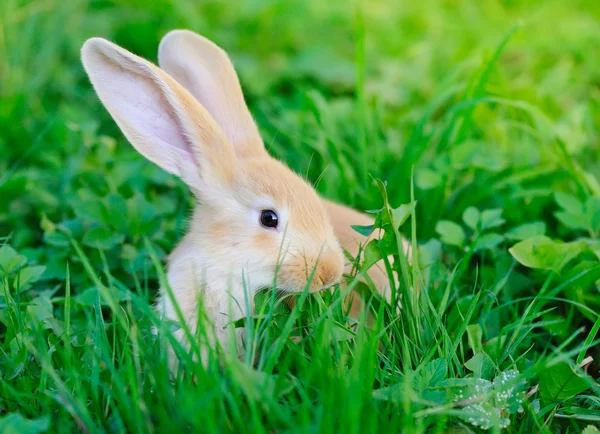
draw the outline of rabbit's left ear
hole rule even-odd
[[[185,88],[205,107],[221,128],[225,135],[234,146],[236,153],[239,157],[253,157],[262,155],[266,152],[256,125],[246,105],[239,80],[234,68],[225,51],[207,39],[193,32],[186,30],[174,30],[165,35],[160,43],[158,57],[160,67],[174,78]]]
[[[236,178],[240,165],[235,151],[215,121],[208,112],[195,98],[170,76],[149,62],[106,40],[99,38],[91,38],[82,46],[82,63],[101,101],[129,141],[139,153],[165,170],[182,178],[197,194],[206,191],[207,187],[228,185]]]

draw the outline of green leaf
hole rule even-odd
[[[417,171],[415,175],[415,183],[418,188],[423,190],[427,190],[435,188],[442,184],[443,178],[439,171],[435,171],[430,169],[422,169]]]
[[[174,213],[177,209],[178,205],[178,201],[174,197],[163,195],[158,195],[160,196],[154,197],[152,202],[158,215],[169,216]]]
[[[600,430],[596,427],[592,425],[587,425],[582,432],[582,434],[600,434]]]
[[[448,368],[447,363],[445,358],[439,358],[429,361],[423,368],[420,376],[421,384],[428,387],[435,387],[442,381],[446,378]]]
[[[559,363],[541,371],[540,376],[540,391],[542,399],[547,402],[560,402],[569,399],[586,390],[590,387],[589,383],[575,372],[567,362],[559,362]]]
[[[50,427],[50,416],[44,416],[34,419],[27,419],[17,412],[15,413],[11,413],[4,416],[0,417],[0,431],[4,434],[37,434],[46,432]]]
[[[524,397],[523,389],[524,389],[526,383],[519,379],[519,372],[512,369],[500,373],[493,381],[495,396],[495,403],[496,407],[507,411],[513,414],[523,409],[521,408]]]
[[[132,261],[136,259],[140,255],[138,251],[133,245],[129,244],[125,244],[122,246],[121,253],[121,258],[127,261]]]
[[[483,337],[483,332],[481,326],[478,324],[472,324],[468,325],[466,329],[467,333],[469,346],[475,354],[483,351],[483,347],[482,343]]]
[[[518,262],[527,267],[538,269],[559,269],[587,248],[584,242],[577,242],[565,243],[554,241],[544,235],[539,235],[520,242],[509,249],[510,253]]]
[[[402,380],[397,383],[387,387],[382,387],[378,389],[373,389],[372,394],[373,398],[377,400],[389,401],[390,402],[399,403],[403,402],[406,393],[410,393],[413,387],[408,385],[409,384],[405,381]]]
[[[474,207],[468,207],[464,212],[462,218],[466,225],[474,231],[478,230],[480,218],[480,213],[478,209]]]
[[[484,346],[484,350],[492,360],[498,363],[501,354],[503,349],[506,342],[506,335],[501,335],[490,339],[486,342]]]
[[[592,196],[588,198],[585,206],[586,210],[586,215],[588,224],[588,228],[596,232],[600,231],[600,197]]]
[[[405,394],[412,390],[418,392],[432,392],[437,395],[439,391],[425,390],[431,388],[438,387],[444,380],[447,374],[448,367],[446,360],[442,358],[438,358],[430,361],[424,366],[418,374],[411,370],[412,380],[409,386],[404,377],[397,383],[390,386],[373,390],[372,395],[374,399],[383,400],[394,402],[403,402]],[[431,393],[428,395],[431,399],[435,399]]]
[[[556,192],[554,195],[556,203],[564,210],[569,214],[578,215],[582,215],[584,210],[582,204],[576,197],[560,192]]]
[[[76,201],[73,204],[73,210],[78,217],[84,219],[103,225],[107,225],[111,222],[110,213],[106,208],[104,202],[100,198],[88,199],[90,200]]]
[[[450,245],[454,245],[459,247],[463,247],[466,237],[464,231],[461,226],[453,222],[445,220],[442,220],[437,223],[436,227],[436,231],[440,236],[443,243]]]
[[[440,386],[447,389],[454,401],[469,401],[480,398],[491,392],[493,386],[491,382],[487,380],[478,378],[452,378],[441,382]]]
[[[593,252],[598,260],[600,260],[600,239],[587,239],[585,240],[587,244],[589,249]]]
[[[565,321],[565,316],[561,315],[554,312],[550,312],[542,315],[543,324],[543,328],[552,334],[556,335],[561,338],[566,338],[569,333],[570,333],[569,329],[564,327]]]
[[[502,429],[508,427],[510,423],[510,418],[504,417],[501,411],[493,405],[493,402],[485,401],[484,402],[475,404],[470,404],[458,410],[457,414],[460,418],[469,423],[486,431],[493,428],[498,428]],[[473,431],[469,431],[470,434]]]
[[[476,354],[464,364],[466,368],[473,372],[473,373],[476,378],[489,379],[492,375],[494,371],[493,363],[489,356],[485,352]]]
[[[498,227],[504,224],[505,220],[501,217],[503,210],[501,209],[491,209],[487,210],[484,210],[481,215],[481,226],[484,231],[491,228]]]
[[[383,181],[377,178],[376,180],[375,178],[376,185],[383,199],[384,203],[384,209],[388,204],[388,197],[386,187],[386,183]]]
[[[27,312],[30,318],[34,319],[38,323],[50,318],[53,318],[53,313],[52,302],[50,298],[46,295],[35,298],[27,308]]]
[[[364,236],[370,236],[372,233],[374,229],[374,225],[365,226],[351,225],[351,228],[360,234]]]
[[[541,221],[536,222],[528,223],[521,225],[509,230],[504,235],[507,239],[521,241],[539,235],[544,235],[546,231],[546,227],[545,223]]]
[[[5,245],[0,248],[0,275],[7,275],[17,270],[21,267],[26,264],[27,260],[25,256],[20,255],[9,245]]]
[[[105,228],[97,227],[92,229],[86,233],[83,239],[83,244],[87,246],[104,250],[110,249],[123,242],[124,238],[123,234],[114,234],[109,230]]]
[[[108,303],[99,293],[98,289],[95,287],[90,287],[78,294],[74,298],[79,304],[87,306],[95,306],[99,296],[101,305],[108,305]],[[112,297],[117,300],[124,301],[131,300],[131,292],[115,288],[113,289],[114,293]]]
[[[42,214],[40,220],[40,228],[46,233],[51,233],[55,231],[56,230],[56,226],[47,216],[45,212],[42,212]]]
[[[402,226],[406,221],[412,214],[416,205],[416,202],[412,202],[414,203],[403,204],[397,208],[392,209],[392,216],[394,224],[398,227]]]
[[[590,219],[586,215],[583,204],[575,197],[561,192],[555,192],[555,199],[557,203],[562,209],[562,211],[558,211],[554,213],[555,216],[565,227],[576,230],[584,230],[588,229]]]
[[[579,230],[586,230],[588,227],[588,221],[585,215],[581,214],[571,214],[567,212],[559,211],[554,213],[554,216],[565,226],[570,229]]]
[[[127,199],[128,219],[128,232],[138,237],[143,236],[151,236],[159,226],[160,219],[155,219],[155,211],[153,207],[142,195],[138,194],[128,200]]]
[[[44,266],[36,265],[34,266],[27,266],[20,270],[16,278],[15,277],[14,285],[17,291],[21,291],[31,284],[39,280],[42,275],[47,268]]]
[[[67,235],[70,235],[71,237],[78,238],[82,236],[84,231],[84,227],[82,220],[78,219],[67,220],[63,221],[57,225],[57,228]]]
[[[525,383],[519,380],[519,373],[515,370],[510,370],[502,373],[491,382],[485,379],[469,377],[465,378],[454,378],[442,382],[441,386],[445,388],[450,398],[461,407],[459,417],[468,422],[485,430],[495,427],[500,428],[505,428],[510,424],[509,414],[513,414],[520,410],[523,399],[523,390]]]
[[[104,198],[105,205],[108,210],[109,214],[116,216],[127,216],[127,203],[122,196],[117,194],[111,193]],[[125,232],[127,229],[127,219],[121,218],[113,218],[110,222],[110,226],[118,232]]]
[[[379,240],[373,239],[366,245],[363,251],[363,263],[362,265],[363,269],[367,269],[377,262],[381,259],[381,252],[379,246]]]
[[[70,243],[69,237],[65,233],[56,231],[57,232],[48,233],[44,234],[44,242],[50,245],[58,247],[69,247]]]
[[[494,233],[487,233],[478,238],[475,244],[474,249],[476,251],[487,249],[491,249],[497,246],[502,243],[504,239],[501,235]]]

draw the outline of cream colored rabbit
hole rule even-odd
[[[141,154],[165,170],[181,178],[190,188],[198,200],[187,234],[168,258],[167,280],[185,320],[193,334],[196,323],[199,297],[221,343],[227,344],[227,324],[245,314],[246,300],[252,301],[255,292],[276,282],[277,287],[288,292],[300,292],[308,285],[311,291],[318,291],[340,282],[346,261],[336,235],[351,253],[356,254],[362,237],[351,230],[350,224],[368,224],[368,217],[320,198],[309,184],[267,153],[254,122],[245,104],[237,76],[225,53],[211,42],[191,32],[174,30],[164,38],[160,47],[160,64],[168,73],[147,61],[108,41],[98,38],[89,39],[82,48],[82,62],[100,99],[132,145]],[[168,319],[177,320],[175,307],[163,288],[158,308]],[[384,290],[388,278],[375,268],[371,276]],[[178,338],[184,337],[179,329]]]
[[[203,105],[222,128],[229,140],[234,143],[258,143],[262,149],[263,144],[252,117],[246,105],[237,75],[225,51],[209,40],[193,32],[186,30],[175,30],[168,33],[161,41],[158,54],[159,65],[183,86]],[[328,214],[336,236],[344,249],[354,257],[358,254],[360,245],[365,245],[370,240],[351,229],[352,225],[373,225],[373,218],[352,209],[325,199],[321,199]],[[377,263],[369,271],[369,276],[382,295],[389,299],[389,280],[382,263]],[[346,261],[345,273],[350,274],[352,266],[351,261]],[[410,247],[404,239],[404,250],[410,255]],[[352,309],[355,313],[360,306],[355,302]]]

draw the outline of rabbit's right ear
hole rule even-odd
[[[165,170],[182,178],[194,191],[198,191],[208,184],[223,183],[232,179],[239,163],[234,150],[218,125],[203,106],[169,75],[149,62],[106,40],[99,38],[91,38],[82,47],[82,63],[100,99],[129,141],[138,152]]]
[[[192,94],[209,112],[219,125],[240,157],[253,157],[265,155],[265,151],[262,139],[245,102],[239,80],[234,68],[225,51],[209,40],[193,32],[186,30],[173,30],[163,37],[160,43],[158,55],[159,65]]]

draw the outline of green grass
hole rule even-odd
[[[0,9],[0,432],[318,432],[327,433],[408,432],[415,433],[480,432],[482,425],[492,432],[529,433],[577,432],[600,423],[600,145],[597,126],[600,122],[600,6],[593,1],[399,2],[246,1],[235,5],[217,1],[3,0]],[[166,256],[182,235],[192,201],[184,185],[136,155],[97,100],[79,62],[79,49],[87,37],[104,36],[142,56],[156,61],[158,41],[170,28],[190,28],[216,41],[230,53],[270,152],[313,181],[321,194],[362,210],[378,209],[389,238],[367,247],[369,258],[395,253],[400,310],[374,297],[371,324],[346,317],[339,292],[302,296],[292,312],[268,291],[257,296],[257,313],[246,317],[249,350],[241,361],[226,351],[212,351],[205,367],[178,347],[185,369],[171,382],[166,357],[171,329],[152,312]],[[401,232],[418,248],[412,267],[404,262],[396,246]],[[414,211],[401,226],[400,215],[415,203]],[[353,285],[367,294],[371,289],[356,281]]]

